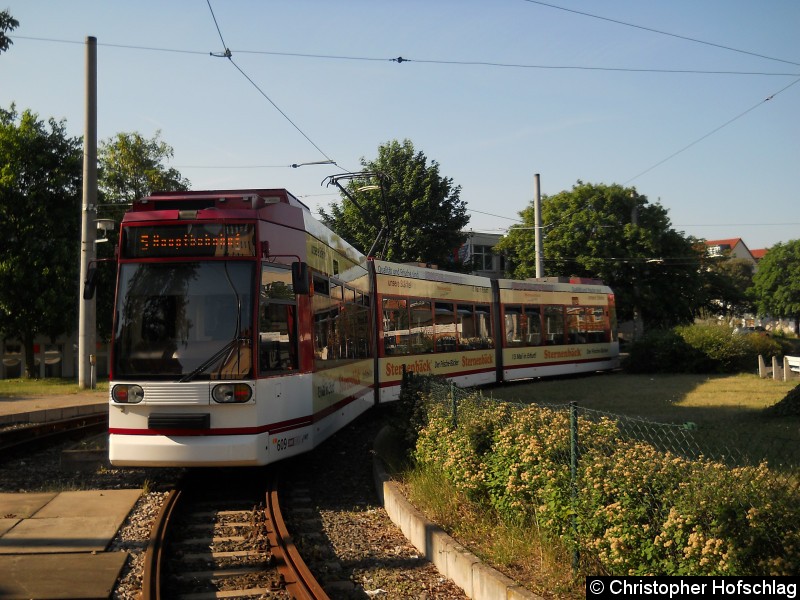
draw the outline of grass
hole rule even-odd
[[[58,378],[30,379],[16,378],[18,379],[0,379],[0,397],[18,397],[52,395],[75,394],[82,392],[74,379]],[[97,384],[96,391],[108,391],[108,381],[102,381]]]
[[[491,396],[505,401],[559,405],[574,401],[582,408],[663,423],[678,424],[690,423],[702,431],[702,439],[710,454],[718,453],[731,448],[747,462],[756,463],[765,458],[774,464],[785,463],[800,465],[800,420],[796,417],[775,417],[762,415],[762,410],[782,400],[800,381],[782,382],[747,374],[711,376],[703,375],[633,375],[617,373],[567,379],[545,380],[491,389]]]
[[[754,444],[755,452],[763,451],[758,440],[781,441],[781,457],[800,465],[800,456],[795,448],[800,448],[800,417],[765,417],[760,410],[778,402],[800,382],[781,382],[760,379],[755,375],[738,375],[732,376],[608,374],[520,383],[487,389],[483,393],[504,401],[563,405],[575,400],[583,408],[664,423],[695,423],[701,431],[701,437],[739,446]],[[501,524],[491,512],[459,495],[442,475],[419,468],[409,468],[402,475],[406,493],[418,508],[476,554],[534,592],[549,598],[582,598],[585,594],[583,579],[573,580],[569,559],[558,544],[549,544],[538,536],[535,528]]]
[[[800,382],[783,382],[761,379],[755,375],[744,374],[723,376],[691,375],[634,375],[615,373],[573,378],[520,383],[488,390],[489,394],[498,399],[523,403],[564,404],[574,400],[582,407],[663,422],[682,423],[688,420],[707,421],[718,419],[721,414],[749,414],[776,403]]]
[[[506,524],[494,516],[492,512],[475,504],[458,492],[445,477],[433,471],[417,468],[407,473],[402,486],[409,501],[420,508],[430,520],[436,523],[462,544],[489,564],[493,565],[509,577],[524,584],[526,588],[548,597],[571,598],[583,598],[582,582],[578,586],[573,580],[570,557],[557,545],[541,544],[538,532],[528,524]]]

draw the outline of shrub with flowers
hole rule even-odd
[[[448,403],[429,402],[427,425],[419,432],[414,459],[436,467],[470,498],[493,508],[501,518],[516,522],[531,522],[551,542],[576,539],[586,562],[610,574],[717,575],[770,575],[793,574],[800,570],[800,501],[797,478],[791,475],[779,476],[765,465],[732,467],[707,459],[690,459],[657,449],[654,445],[624,436],[614,420],[579,418],[580,452],[576,479],[571,479],[569,411],[530,406],[522,408],[476,399],[459,402],[456,427]]]

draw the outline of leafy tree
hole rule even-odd
[[[731,315],[741,315],[748,312],[753,312],[753,303],[748,293],[748,289],[752,286],[754,271],[753,263],[745,259],[724,257],[716,257],[709,260],[706,272],[706,297],[710,300],[707,309],[708,314]]]
[[[137,132],[123,132],[102,142],[98,151],[99,170],[98,175],[98,187],[108,200],[115,203],[128,203],[157,191],[188,190],[190,182],[182,176],[178,170],[164,165],[164,161],[171,159],[174,154],[173,148],[160,139],[160,130],[149,140]]]
[[[361,163],[366,171],[384,175],[384,190],[373,189],[363,190],[365,183],[376,183],[354,180],[349,182],[346,189],[356,199],[361,209],[349,199],[343,198],[341,204],[330,204],[330,214],[320,210],[323,220],[335,231],[364,253],[368,252],[382,227],[389,224],[388,234],[384,240],[382,258],[397,262],[419,262],[445,264],[452,268],[454,250],[465,242],[466,236],[462,231],[469,221],[465,202],[460,199],[460,186],[454,186],[452,178],[442,177],[439,172],[439,164],[432,160],[429,165],[425,155],[415,150],[412,142],[406,139],[402,143],[395,140],[379,146],[377,159],[369,161],[362,158]]]
[[[7,9],[0,12],[0,53],[7,51],[9,47],[14,42],[7,37],[6,33],[14,30],[19,26],[19,22],[13,18]]]
[[[25,375],[30,378],[34,373],[34,339],[39,334],[55,337],[73,330],[76,320],[80,236],[82,154],[81,139],[67,137],[64,121],[58,122],[51,118],[46,124],[28,109],[19,115],[13,104],[9,110],[0,109],[0,238],[4,245],[0,258],[0,332],[6,337],[16,338],[23,343],[25,358]]]
[[[155,192],[188,190],[190,183],[177,169],[166,166],[165,162],[174,156],[173,147],[160,139],[160,129],[149,139],[137,132],[123,132],[101,142],[98,151],[98,189],[101,199],[98,217],[112,220],[118,225],[129,205],[135,200]],[[115,269],[100,265],[97,292],[98,335],[106,339],[110,338],[112,321]],[[118,227],[108,235],[108,243],[98,246],[98,256],[108,258],[112,256],[118,240]]]
[[[784,243],[779,243],[771,247],[759,264],[758,269],[753,279],[753,286],[750,291],[761,314],[769,314],[773,316],[793,319],[795,334],[800,334],[800,239]]]
[[[569,276],[599,278],[614,289],[619,317],[626,320],[639,316],[650,325],[667,326],[691,321],[700,307],[706,303],[700,266],[703,259],[702,243],[672,229],[666,210],[660,204],[650,204],[646,197],[620,185],[588,184],[578,181],[573,189],[542,199],[544,270],[545,276]],[[495,248],[507,254],[515,278],[535,277],[534,208],[532,204],[521,212],[523,227],[511,229]]]

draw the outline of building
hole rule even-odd
[[[736,258],[746,260],[755,266],[757,261],[747,246],[741,238],[730,238],[732,239],[712,240],[705,240],[707,250],[707,254],[712,257],[719,257]]]
[[[503,235],[499,234],[476,232],[469,232],[467,241],[457,252],[459,259],[466,263],[471,261],[472,267],[471,274],[480,276],[502,278],[506,276],[506,261],[504,256],[493,251],[494,246],[500,241]]]

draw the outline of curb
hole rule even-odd
[[[5,426],[22,423],[44,423],[68,419],[83,416],[91,416],[108,411],[108,401],[100,403],[87,405],[79,405],[66,407],[42,409],[27,411],[6,415],[0,415],[0,426]]]
[[[378,496],[390,518],[401,530],[407,538],[425,558],[432,562],[443,576],[447,577],[464,590],[465,594],[473,600],[544,600],[541,596],[531,592],[497,570],[482,563],[480,559],[454,540],[439,527],[425,518],[401,493],[396,483],[391,480],[380,458],[376,456],[373,460],[373,475]]]

